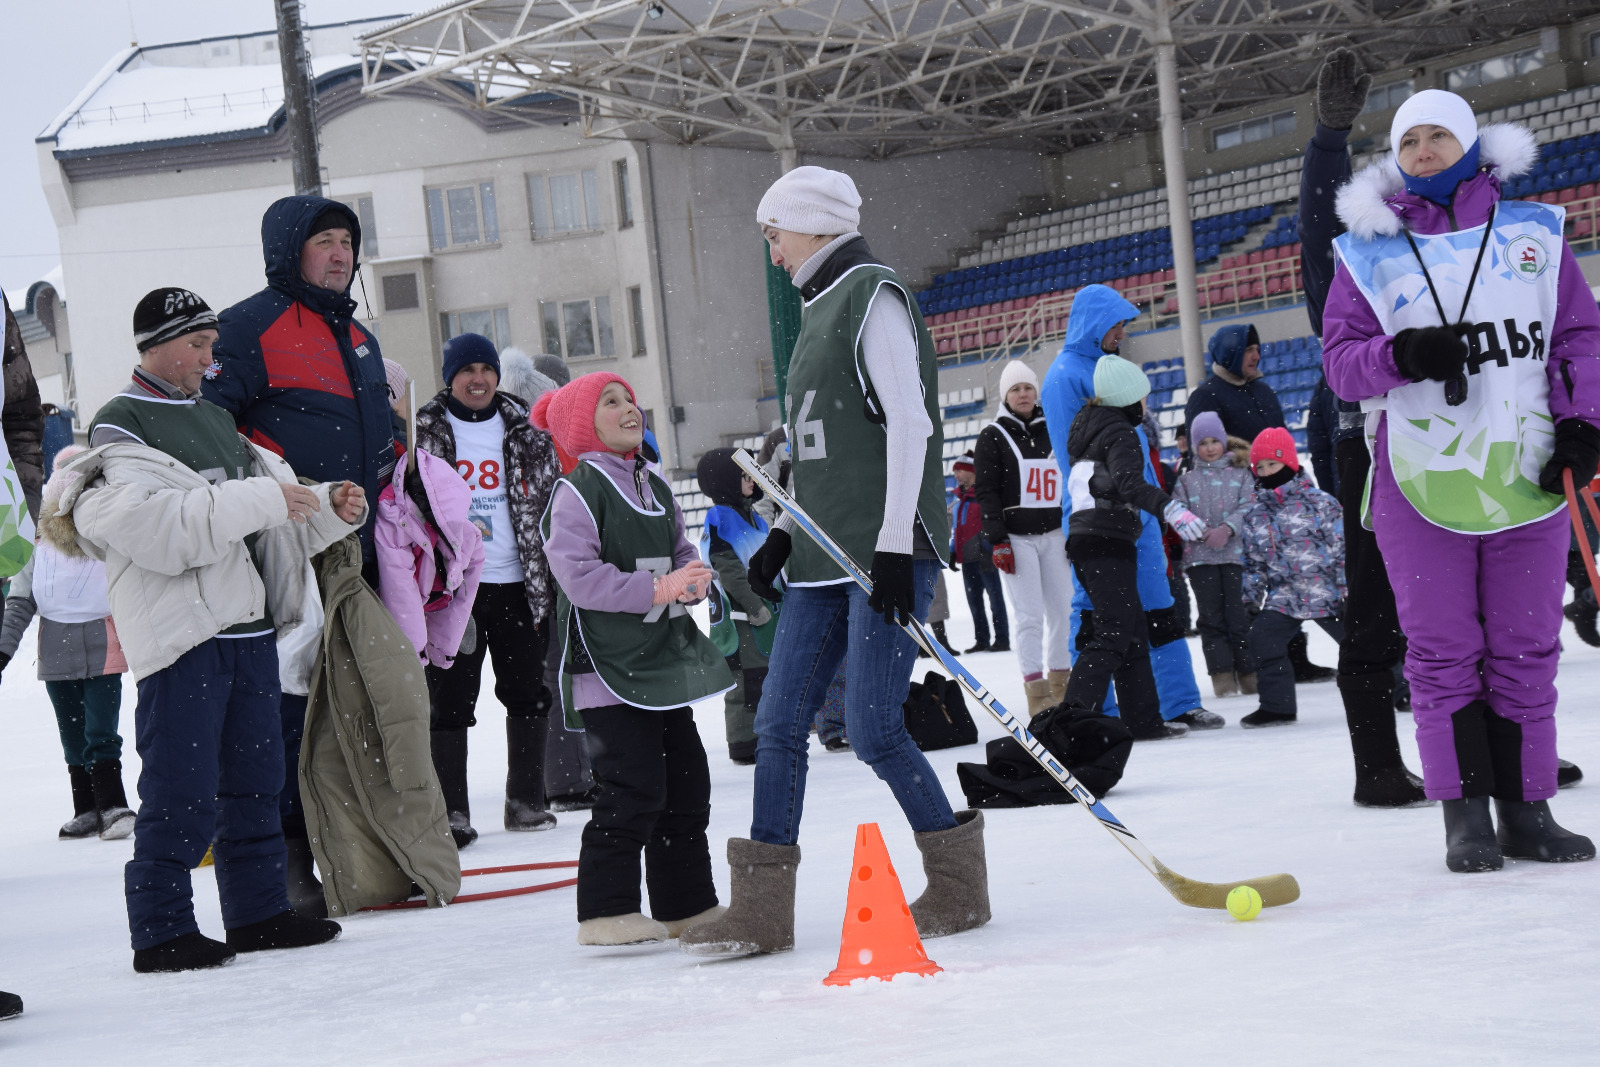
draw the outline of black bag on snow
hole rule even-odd
[[[930,670],[922,683],[912,682],[903,709],[906,728],[919,750],[925,751],[976,744],[978,731],[966,706],[958,681]]]
[[[1029,724],[1029,731],[1098,798],[1106,795],[1122,776],[1133,746],[1133,735],[1120,719],[1089,711],[1072,712],[1062,705],[1041,711]],[[1009,808],[1074,802],[1071,796],[1041,767],[1017,740],[1009,736],[990,741],[986,747],[987,764],[958,763],[957,774],[969,806],[976,808]]]

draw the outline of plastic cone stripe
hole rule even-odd
[[[862,978],[889,979],[904,972],[930,976],[942,969],[927,957],[877,823],[859,824],[837,966],[823,982],[828,985],[845,985]]]

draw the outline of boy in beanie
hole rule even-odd
[[[101,408],[90,425],[91,451],[58,468],[40,529],[57,549],[73,559],[88,553],[106,563],[107,599],[128,668],[137,680],[136,732],[142,765],[133,857],[124,874],[136,972],[189,970],[226,964],[239,952],[319,944],[339,935],[338,924],[293,912],[285,883],[286,852],[278,799],[286,775],[276,638],[301,622],[308,558],[355,531],[367,515],[365,493],[350,481],[306,487],[281,457],[242,438],[228,413],[199,397],[201,383],[212,368],[217,319],[200,298],[183,289],[156,289],[139,302],[133,326],[141,358],[130,385]],[[200,935],[194,916],[190,872],[212,846],[227,944]]]
[[[1230,440],[1217,413],[1207,411],[1194,419],[1194,467],[1178,479],[1173,496],[1208,524],[1204,538],[1184,545],[1182,563],[1195,592],[1203,652],[1216,697],[1256,693],[1255,665],[1248,646],[1249,619],[1243,600],[1243,550],[1241,538],[1245,516],[1255,502],[1255,481],[1248,467],[1248,444],[1235,438]]]
[[[1077,714],[1097,714],[1114,679],[1121,718],[1137,740],[1157,740],[1185,736],[1188,726],[1163,720],[1151,666],[1148,627],[1137,593],[1137,543],[1142,531],[1141,510],[1165,519],[1188,542],[1203,536],[1205,523],[1144,478],[1145,453],[1135,429],[1144,418],[1149,382],[1141,368],[1115,355],[1104,355],[1094,365],[1094,398],[1079,411],[1068,434],[1068,490],[1074,502],[1068,525],[1068,552],[1079,587],[1087,593],[1091,606],[1079,636],[1079,654],[1066,687],[1063,706]]]
[[[720,593],[713,603],[713,639],[724,652],[736,685],[725,697],[725,721],[730,760],[741,765],[754,765],[756,745],[754,719],[766,675],[775,627],[776,604],[759,596],[750,588],[747,575],[750,559],[761,546],[769,530],[767,522],[752,510],[762,493],[734,461],[732,448],[717,448],[704,453],[697,465],[697,479],[702,492],[712,501],[700,540],[700,557],[715,569]]]
[[[1339,614],[1345,593],[1342,509],[1334,498],[1314,487],[1301,469],[1294,442],[1287,429],[1276,427],[1263,430],[1249,448],[1256,483],[1255,502],[1245,516],[1241,536],[1244,552],[1243,596],[1260,609],[1249,631],[1249,652],[1256,662],[1260,709],[1242,718],[1241,727],[1254,728],[1291,724],[1297,720],[1294,674],[1288,651],[1290,641],[1301,632],[1303,621],[1313,620],[1338,643],[1345,636]]]
[[[493,656],[496,696],[506,708],[507,770],[503,825],[509,831],[537,831],[555,827],[556,817],[548,811],[544,774],[551,693],[542,679],[553,596],[539,523],[560,470],[551,436],[530,424],[528,405],[519,397],[499,390],[501,357],[490,339],[470,332],[448,340],[441,353],[444,388],[417,412],[416,446],[456,467],[472,492],[468,517],[482,535],[483,567],[472,611],[477,641],[448,667],[426,666],[432,709],[430,741],[456,844],[462,849],[478,837],[471,823],[467,775],[468,729],[474,725],[485,654]]]
[[[713,884],[706,830],[709,820],[710,774],[690,704],[730,690],[734,682],[723,657],[685,609],[710,594],[714,574],[685,536],[683,515],[666,482],[646,469],[639,452],[645,426],[629,385],[616,374],[592,373],[539,398],[532,419],[580,461],[574,470],[559,480],[541,525],[552,573],[558,585],[557,630],[563,643],[561,698],[567,718],[586,727],[599,791],[583,834],[577,889],[580,945],[608,946],[666,940],[723,913]],[[652,912],[648,918],[641,913],[640,866],[643,851]]]

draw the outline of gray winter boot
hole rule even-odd
[[[928,887],[910,907],[920,936],[925,939],[957,933],[986,924],[991,919],[981,810],[965,810],[955,813],[958,825],[948,830],[916,833],[914,837],[921,853]]]
[[[685,953],[708,956],[733,956],[781,952],[793,950],[796,873],[801,854],[799,846],[774,845],[735,837],[727,842],[731,881],[730,901],[727,912],[719,918],[697,923],[683,930],[678,939]]]

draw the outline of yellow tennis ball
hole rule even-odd
[[[1257,890],[1249,886],[1238,886],[1230,891],[1226,900],[1227,911],[1238,921],[1251,921],[1260,914],[1263,904],[1262,899]]]

